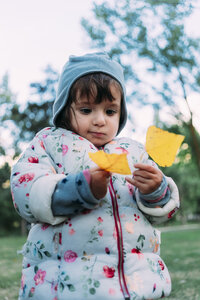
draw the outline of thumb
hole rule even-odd
[[[108,171],[100,168],[97,166],[98,167],[94,167],[89,170],[91,174],[94,173],[98,173],[106,177],[110,177],[111,176],[111,172]]]

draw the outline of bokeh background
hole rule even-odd
[[[184,135],[185,139],[176,157],[174,164],[170,167],[162,169],[166,175],[171,176],[176,182],[179,188],[181,200],[181,209],[175,218],[161,228],[164,232],[173,227],[173,236],[168,238],[169,245],[180,238],[183,242],[187,237],[192,239],[185,244],[189,247],[183,255],[185,258],[189,256],[195,258],[194,267],[200,264],[199,258],[200,240],[199,228],[200,218],[200,55],[200,5],[198,1],[192,0],[119,0],[102,1],[82,0],[27,0],[0,0],[0,161],[0,246],[7,245],[1,254],[9,253],[8,249],[15,250],[15,246],[21,243],[27,233],[29,224],[25,223],[18,215],[13,207],[10,189],[10,169],[21,153],[37,131],[51,124],[52,104],[55,98],[58,79],[62,68],[70,55],[81,55],[88,52],[105,51],[114,59],[120,62],[124,68],[127,90],[127,101],[129,116],[127,125],[120,135],[132,137],[145,144],[146,130],[152,124],[168,131]],[[17,299],[15,295],[9,296],[8,290],[14,280],[10,274],[10,284],[7,276],[5,280],[0,280],[0,295],[6,299]],[[199,288],[200,284],[193,281],[192,286],[186,288],[186,296],[179,299],[189,299],[200,300]],[[189,261],[181,279],[177,277],[177,291],[185,284],[184,277],[193,264]],[[175,232],[179,235],[180,229],[184,229],[185,234],[176,238],[172,242]],[[6,256],[8,261],[0,262],[0,268],[5,265],[11,260]],[[200,278],[198,270],[191,278]],[[175,295],[173,299],[177,300],[179,296]],[[10,256],[15,258],[15,251]],[[196,231],[189,234],[190,229]],[[19,277],[19,271],[14,271]],[[173,265],[178,263],[173,261]]]

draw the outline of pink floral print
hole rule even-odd
[[[21,185],[23,182],[28,182],[32,180],[34,180],[32,179],[36,176],[35,175],[34,173],[27,173],[21,176],[20,177],[18,180]]]
[[[45,150],[44,144],[42,140],[39,140],[39,143],[41,147]]]
[[[104,266],[103,269],[104,276],[108,278],[113,278],[115,273],[115,269],[112,267]]]
[[[177,210],[179,208],[174,208],[173,210],[168,213],[168,219],[171,219]]]
[[[41,271],[43,270],[39,269],[34,277],[35,285],[43,284],[44,282],[45,277],[46,275],[46,271]]]
[[[31,163],[38,163],[39,161],[38,157],[34,157],[32,156],[28,158],[28,161]]]
[[[144,256],[142,252],[140,252],[142,251],[136,248],[134,248],[130,251],[132,252],[130,253],[137,254],[139,259],[142,259]]]
[[[103,219],[100,217],[99,216],[97,220],[101,223],[103,222]]]
[[[123,153],[128,154],[129,153],[128,150],[127,150],[122,147],[117,147],[114,149],[118,150],[122,151],[120,152]]]
[[[62,145],[62,155],[65,156],[67,154],[68,150],[68,146],[66,145]]]
[[[75,230],[72,228],[73,229],[69,229],[69,235],[74,235],[75,234]]]
[[[133,195],[134,191],[134,186],[129,184],[127,184],[129,190],[129,194],[132,195]]]
[[[24,274],[22,274],[21,281],[21,289],[24,289],[25,283],[24,285],[25,278]]]
[[[64,259],[67,263],[71,263],[74,262],[77,258],[78,257],[76,253],[71,250],[67,250],[64,255]]]
[[[101,238],[103,235],[103,230],[99,230],[98,233],[98,234]]]
[[[107,247],[105,247],[105,250],[106,254],[110,254],[110,249]]]
[[[46,223],[43,223],[41,226],[41,228],[43,231],[47,229],[50,225]]]
[[[31,287],[30,292],[29,290],[29,295],[28,295],[30,299],[31,296],[32,298],[35,292],[35,287]]]
[[[164,271],[164,263],[160,260],[158,260],[159,265],[162,271],[163,269]]]

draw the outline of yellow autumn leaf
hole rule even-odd
[[[177,152],[181,145],[185,137],[182,135],[171,133],[167,131],[161,129],[154,126],[150,126],[147,131],[146,140],[146,150],[147,152],[154,161],[159,165],[163,167],[167,167],[172,165],[175,159]]]
[[[109,154],[103,151],[104,150],[100,150],[94,153],[90,152],[89,151],[89,156],[91,159],[93,161],[101,168],[109,172],[127,175],[130,174],[132,174],[130,168],[128,164],[127,158],[127,154],[123,153],[124,154]]]

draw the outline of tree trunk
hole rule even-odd
[[[200,146],[197,138],[196,131],[193,125],[193,114],[190,108],[190,104],[189,106],[186,90],[185,87],[185,83],[182,75],[177,65],[177,69],[179,73],[179,78],[181,85],[183,93],[184,98],[188,109],[188,111],[190,115],[190,119],[188,123],[189,127],[189,130],[191,134],[192,142],[194,148],[197,164],[197,168],[200,175]]]
[[[27,235],[27,223],[23,218],[21,221],[21,235],[23,236]]]
[[[199,172],[200,175],[200,147],[197,137],[195,129],[192,123],[192,120],[190,120],[189,125],[189,129],[191,134],[192,142],[192,143],[194,147],[195,155],[196,153],[197,168]]]

